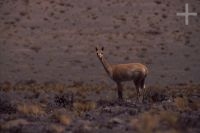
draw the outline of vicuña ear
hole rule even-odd
[[[96,51],[98,51],[98,48],[96,46]]]
[[[104,47],[102,47],[102,52],[104,49]]]

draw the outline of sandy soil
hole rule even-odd
[[[105,55],[111,63],[119,63],[140,62],[146,64],[150,70],[150,74],[148,78],[148,84],[157,84],[164,85],[184,83],[199,83],[200,67],[200,57],[199,55],[200,47],[199,43],[200,27],[199,17],[190,17],[189,26],[185,26],[184,18],[175,16],[177,12],[184,12],[184,0],[162,0],[95,0],[91,1],[83,0],[70,0],[66,1],[62,0],[57,1],[49,0],[36,0],[32,1],[28,0],[2,0],[0,4],[0,82],[8,81],[14,83],[31,79],[40,82],[59,82],[69,84],[74,82],[97,83],[104,83],[113,84],[106,74],[97,58],[95,54],[95,46],[99,45],[105,47]],[[200,13],[200,1],[196,0],[189,1],[189,11]]]

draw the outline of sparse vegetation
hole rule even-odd
[[[131,122],[132,126],[140,133],[152,133],[154,132],[157,127],[158,129],[159,123],[159,117],[158,115],[154,115],[148,112],[144,112],[146,113],[142,113],[139,117],[140,118],[133,119]]]
[[[23,119],[13,119],[15,120],[10,120],[4,123],[1,123],[0,128],[0,129],[7,130],[11,129],[12,128],[16,128],[22,126],[24,126],[30,124],[27,120]]]
[[[71,123],[71,119],[70,116],[66,115],[68,114],[56,113],[58,114],[54,114],[56,115],[54,116],[57,121],[61,124],[65,125],[66,126],[70,124]]]
[[[0,106],[0,133],[84,133],[88,132],[101,133],[191,133],[200,133],[200,86],[199,82],[200,62],[200,37],[200,23],[199,17],[193,17],[189,18],[189,26],[185,26],[184,21],[184,17],[176,17],[176,12],[184,12],[185,7],[183,1],[179,0],[68,0],[0,0]],[[132,81],[128,84],[123,84],[123,92],[124,100],[120,101],[116,100],[118,95],[116,86],[105,74],[101,65],[95,57],[94,47],[98,45],[103,46],[109,49],[105,53],[113,64],[123,63],[138,62],[144,63],[149,69],[149,76],[147,80],[143,104],[140,95],[139,102],[136,102],[137,93]],[[189,2],[189,12],[199,12],[200,0],[193,0]]]
[[[74,111],[77,112],[78,115],[81,115],[82,113],[90,111],[95,109],[96,108],[96,104],[97,103],[93,102],[88,101],[90,102],[85,101],[87,102],[83,101],[79,101],[81,102],[75,102],[73,105]]]
[[[75,82],[70,87],[62,84],[54,83],[38,84],[32,80],[15,85],[6,82],[0,86],[0,111],[1,117],[0,121],[1,127],[0,127],[3,131],[12,132],[20,129],[20,132],[27,129],[30,125],[42,127],[41,130],[51,132],[61,133],[67,130],[75,131],[96,131],[104,129],[107,133],[112,129],[120,127],[118,130],[121,132],[128,131],[140,133],[148,133],[171,132],[178,133],[182,132],[182,127],[184,127],[185,133],[192,129],[195,133],[199,131],[198,120],[198,113],[200,110],[199,98],[194,96],[199,94],[199,85],[190,85],[168,86],[164,87],[158,86],[151,86],[146,88],[144,103],[135,103],[137,93],[131,87],[125,88],[124,93],[126,100],[122,102],[116,101],[116,99],[112,94],[116,91],[104,85],[86,85],[81,82]],[[6,99],[13,95],[13,100]]]
[[[164,129],[169,132],[173,130],[176,132],[180,131],[179,130],[178,127],[178,123],[179,115],[176,113],[170,111],[160,110],[159,111],[157,110],[156,112],[152,110],[145,112],[140,115],[139,116],[139,117],[132,120],[131,121],[131,125],[140,133],[147,133],[162,132],[159,127],[163,126],[167,126],[168,128],[169,129]]]
[[[49,130],[47,130],[51,133],[63,133],[65,129],[65,127],[57,124],[52,124],[49,126]]]
[[[189,109],[189,104],[187,99],[182,97],[177,97],[174,99],[176,107],[181,111],[185,111]]]
[[[17,106],[17,111],[18,111],[26,115],[41,115],[45,114],[45,112],[41,106],[39,105],[33,104],[29,104],[25,103],[27,104],[21,104]]]

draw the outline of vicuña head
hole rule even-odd
[[[143,92],[144,93],[145,84],[145,79],[148,73],[148,70],[146,66],[140,63],[135,63],[121,64],[111,65],[105,58],[103,54],[104,47],[100,48],[96,47],[96,51],[97,55],[103,66],[105,70],[111,78],[112,79],[116,82],[118,89],[118,97],[121,101],[123,99],[123,95],[121,82],[126,81],[133,81],[135,85],[137,92],[137,100],[139,99],[140,93],[139,89],[143,89]],[[143,95],[143,99],[144,98],[144,94]]]
[[[99,50],[96,46],[96,49],[97,55],[99,59],[102,59],[103,55],[103,53],[104,47],[103,47],[100,49]]]

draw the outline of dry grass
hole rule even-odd
[[[63,133],[65,131],[65,127],[57,124],[51,124],[50,127],[49,132],[52,133]]]
[[[73,112],[69,111],[67,108],[63,107],[64,108],[58,108],[52,111],[54,113],[50,115],[50,119],[54,121],[53,122],[61,124],[64,126],[69,126],[71,124],[74,117]]]
[[[89,110],[94,110],[96,107],[96,103],[94,102],[88,101],[90,102],[81,101],[79,102],[77,102],[73,103],[73,108],[78,114],[79,115],[84,112],[91,111]]]
[[[68,115],[64,114],[56,114],[55,117],[57,121],[58,119],[58,122],[64,125],[69,125],[71,123],[71,119]]]
[[[155,86],[149,87],[147,89],[146,103],[131,103],[127,101],[121,102],[113,101],[116,94],[116,88],[109,88],[103,85],[97,86],[89,86],[77,83],[73,86],[68,86],[50,83],[42,85],[32,82],[27,83],[27,84],[10,87],[14,90],[11,94],[9,90],[6,94],[2,89],[2,108],[0,105],[0,110],[2,114],[1,125],[1,129],[6,131],[9,130],[19,129],[23,126],[25,131],[30,127],[26,125],[30,123],[25,120],[18,120],[17,117],[21,118],[22,116],[33,119],[34,119],[34,122],[30,124],[36,127],[41,124],[46,132],[46,124],[42,125],[44,123],[48,123],[48,131],[51,133],[59,133],[66,132],[66,130],[72,130],[76,128],[78,132],[84,130],[88,131],[84,126],[90,130],[103,131],[99,128],[104,127],[105,132],[110,131],[111,128],[119,130],[119,132],[123,132],[125,128],[128,129],[133,128],[132,132],[145,133],[159,133],[163,132],[168,133],[177,133],[182,131],[182,127],[186,127],[185,131],[194,130],[198,130],[198,112],[200,107],[198,94],[200,87],[183,85],[166,87]],[[61,98],[61,103],[66,99],[67,101],[69,92],[73,91],[74,99],[70,107],[66,106],[58,106],[56,98],[57,96]],[[131,85],[131,87],[125,87],[124,93],[125,99],[130,99],[136,97],[136,92]],[[17,101],[8,106],[3,106],[4,102],[9,104],[10,99],[8,98],[14,96],[12,101]],[[6,83],[5,88],[9,88],[10,84]],[[10,106],[13,106],[15,110],[11,111]],[[114,117],[119,114],[118,120]],[[40,95],[36,97],[35,91]],[[15,89],[22,87],[20,91]],[[130,121],[130,125],[124,123]],[[89,121],[88,127],[85,123]],[[129,117],[133,117],[132,121]],[[97,124],[96,128],[93,124]]]
[[[14,119],[16,120],[11,120],[7,122],[0,125],[0,129],[8,129],[20,126],[24,125],[28,125],[29,123],[27,120],[23,119]]]
[[[1,85],[0,90],[7,92],[11,90],[12,88],[12,84],[9,82],[4,82],[4,83],[0,85],[0,87]]]
[[[90,92],[96,91],[97,93],[104,89],[107,89],[108,86],[106,84],[98,85],[93,85],[85,84],[81,82],[75,82],[71,85],[67,85],[59,83],[46,83],[42,84],[35,82],[37,81],[32,80],[28,80],[21,83],[17,83],[16,85],[13,85],[9,82],[5,82],[1,84],[0,85],[0,90],[5,91],[13,90],[20,91],[26,91],[24,90],[36,92],[41,92],[41,90],[46,91],[44,92],[48,92],[50,91],[64,93],[62,92],[70,91],[70,93],[73,89],[73,92],[77,92],[86,94]]]
[[[58,118],[61,124],[65,125],[69,125],[71,122],[71,120],[69,116],[65,115],[60,115]]]
[[[179,117],[178,114],[170,111],[161,111],[160,114],[160,119],[161,123],[162,121],[167,124],[171,127],[176,128],[177,122]]]
[[[39,105],[33,104],[22,104],[17,106],[17,111],[18,111],[24,114],[29,115],[41,115],[45,114],[45,112],[43,108]]]
[[[39,91],[44,90],[46,92],[53,91],[62,92],[67,89],[68,89],[70,88],[66,86],[66,85],[58,83],[48,83],[40,84],[35,81],[29,80],[27,81],[22,82],[24,83],[18,83],[15,85],[14,85],[13,89],[18,91],[23,90],[21,91],[28,90],[26,91],[41,92]]]
[[[189,104],[187,99],[186,98],[178,97],[174,99],[175,104],[177,108],[181,111],[184,111],[189,110]]]
[[[147,112],[145,112],[140,114],[139,117],[132,120],[131,121],[131,126],[132,126],[140,133],[154,133],[155,131],[159,132],[159,130],[160,126],[164,124],[165,125],[170,128],[169,129],[171,132],[173,128],[173,132],[177,132],[178,130],[178,123],[179,115],[176,113],[169,111],[159,111],[151,110]]]
[[[159,123],[159,119],[158,115],[154,115],[149,112],[144,112],[146,113],[141,114],[137,120],[137,118],[132,120],[131,123],[131,124],[138,132],[143,133],[153,133],[156,128],[157,128]]]

